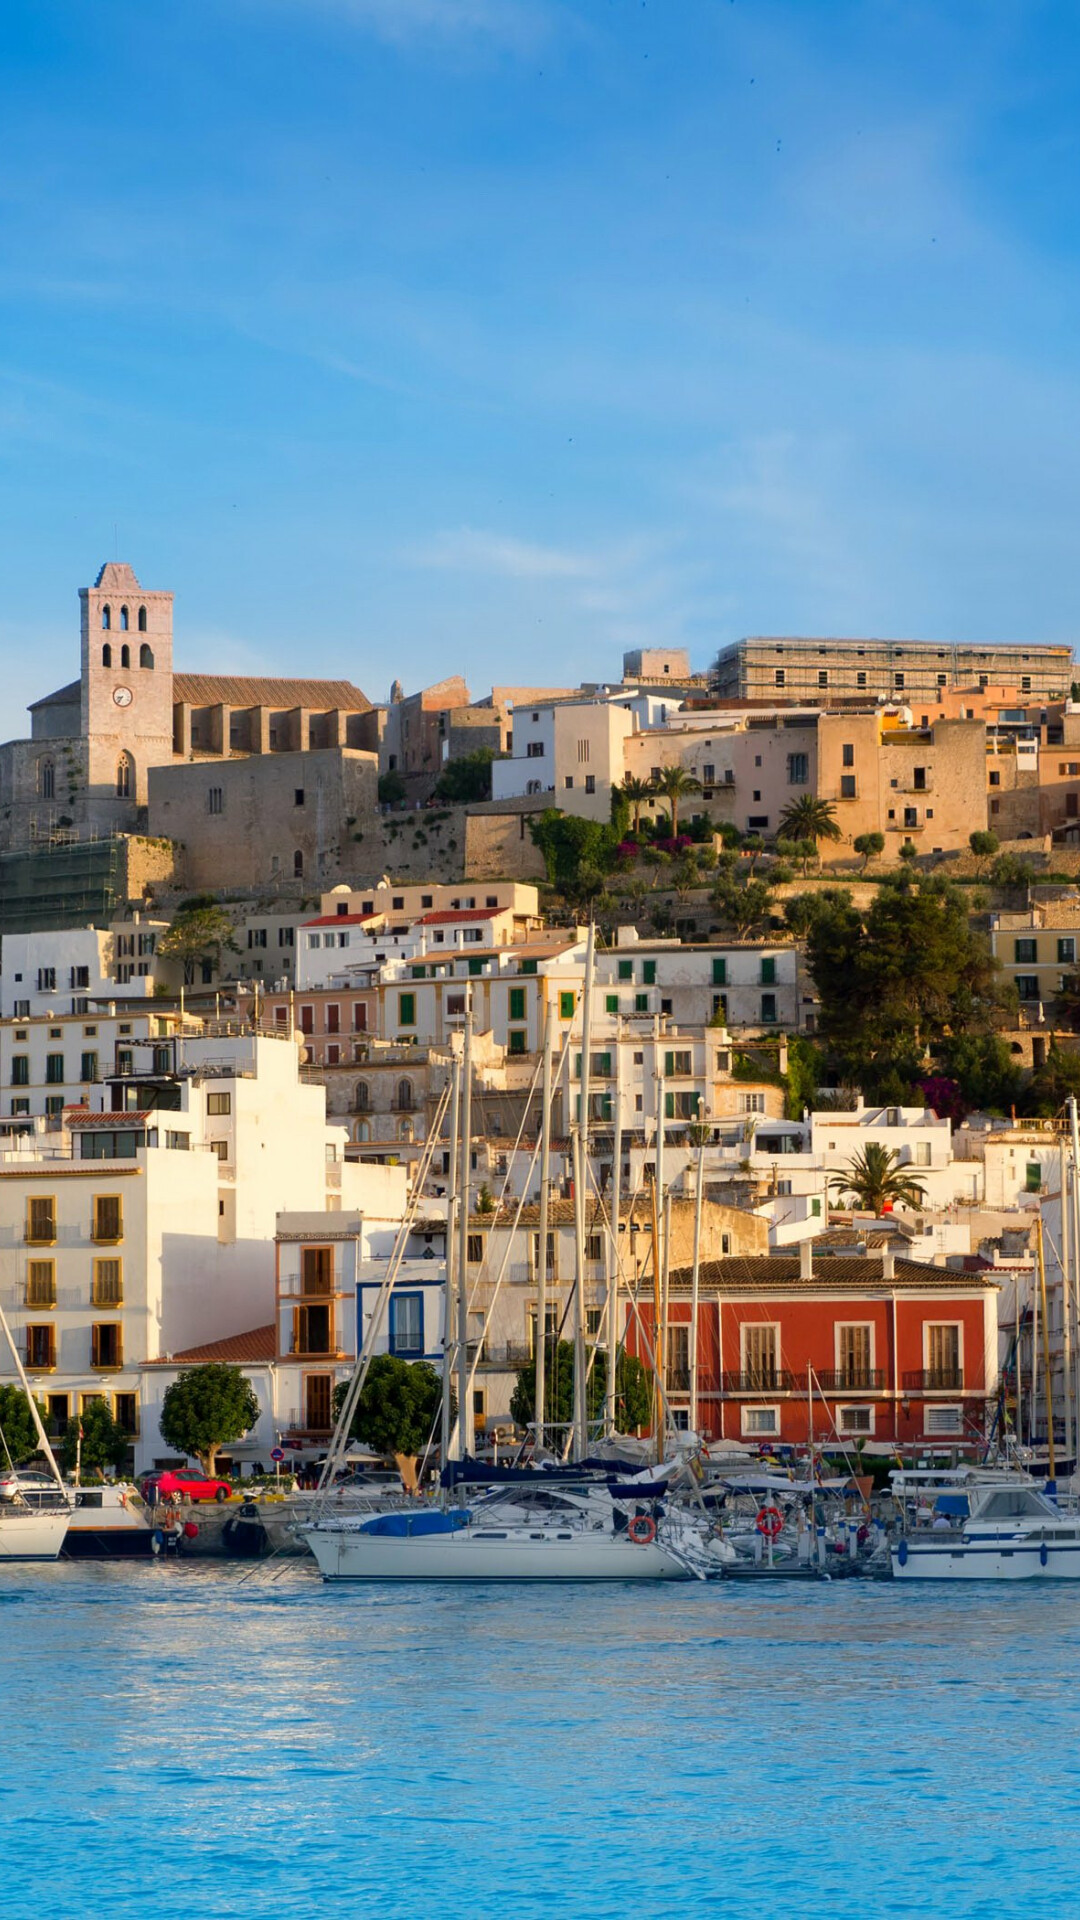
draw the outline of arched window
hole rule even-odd
[[[407,1119],[403,1119],[399,1124],[399,1138],[403,1141],[412,1141],[413,1137],[413,1124],[411,1120]]]
[[[137,623],[139,632],[147,632],[147,614],[145,606],[141,606],[138,610]]]
[[[129,755],[122,753],[119,758],[117,765],[116,786],[116,797],[126,799],[131,797],[132,777],[132,763]]]
[[[111,627],[111,611],[109,606],[105,605],[102,609],[101,620],[102,629],[108,631]]]
[[[152,650],[148,644],[143,643],[140,648],[140,667],[146,669],[153,669],[154,665],[154,658]]]
[[[51,801],[55,796],[55,772],[54,763],[51,758],[42,758],[38,764],[38,778],[40,798]]]
[[[293,867],[294,877],[303,878],[303,868],[304,864],[302,851],[296,850],[293,857]]]
[[[365,1080],[361,1080],[356,1083],[354,1103],[355,1110],[359,1112],[367,1112],[370,1107],[370,1090],[369,1085]]]
[[[356,1123],[354,1131],[354,1137],[357,1143],[362,1143],[370,1141],[371,1137],[371,1124],[366,1120],[362,1120]]]
[[[105,643],[102,648],[102,663],[103,667],[111,667],[112,663],[112,651],[110,643]]]
[[[126,643],[121,646],[121,652],[120,663],[122,668],[129,668],[131,663],[130,654],[130,646]]]
[[[399,1110],[404,1111],[412,1110],[414,1104],[412,1082],[407,1078],[402,1078],[397,1085],[396,1104]]]
[[[126,632],[129,627],[129,615],[127,606],[123,606],[120,611],[120,624],[121,630]]]

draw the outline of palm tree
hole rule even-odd
[[[922,1206],[925,1196],[924,1186],[901,1166],[899,1151],[887,1149],[875,1142],[869,1142],[864,1150],[854,1156],[845,1172],[837,1172],[830,1181],[830,1186],[842,1195],[851,1194],[857,1210],[872,1212],[879,1217],[887,1206],[899,1201],[913,1207]]]
[[[701,781],[677,764],[671,763],[662,767],[659,774],[653,783],[653,790],[668,801],[671,814],[671,837],[676,837],[678,833],[678,812],[680,800],[692,793],[701,791]]]
[[[822,840],[837,841],[843,837],[832,804],[807,793],[789,803],[780,817],[778,835],[792,841],[817,843]]]
[[[632,809],[632,824],[635,835],[639,832],[641,811],[644,804],[651,796],[653,789],[650,783],[630,774],[623,780],[620,792]]]

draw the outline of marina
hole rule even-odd
[[[9,1750],[28,1756],[5,1780],[6,1815],[23,1837],[5,1864],[7,1910],[60,1920],[107,1905],[115,1919],[221,1920],[254,1906],[287,1920],[300,1913],[415,1915],[625,1915],[631,1880],[636,1914],[790,1912],[814,1920],[859,1906],[876,1914],[1047,1914],[1072,1883],[1078,1812],[1071,1768],[1080,1735],[1080,1640],[1071,1588],[934,1588],[859,1581],[748,1591],[741,1584],[583,1587],[325,1587],[309,1560],[262,1566],[162,1562],[6,1569],[0,1582],[0,1655]],[[93,1710],[71,1712],[93,1684]],[[67,1841],[50,1842],[60,1812]]]

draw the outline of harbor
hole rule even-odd
[[[57,1920],[94,1910],[90,1884],[115,1919],[224,1920],[253,1907],[284,1917],[316,1909],[330,1920],[353,1913],[538,1916],[570,1911],[609,1916],[637,1914],[790,1912],[814,1920],[859,1905],[875,1914],[1043,1914],[1073,1874],[1072,1762],[1080,1735],[1075,1602],[1068,1587],[927,1589],[854,1581],[803,1588],[681,1585],[580,1588],[327,1588],[309,1560],[244,1567],[220,1562],[6,1568],[0,1586],[0,1652],[9,1752],[34,1752],[33,1766],[8,1770],[5,1810],[25,1839],[5,1862],[7,1910]],[[96,1671],[93,1705],[76,1709]]]

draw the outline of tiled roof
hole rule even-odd
[[[271,1324],[242,1333],[177,1352],[168,1359],[147,1363],[153,1365],[200,1364],[214,1361],[235,1363],[272,1361],[276,1356],[276,1327]]]
[[[509,906],[478,909],[451,909],[430,911],[418,917],[417,925],[426,925],[482,921],[488,920],[502,913],[513,911]]]
[[[64,1109],[64,1116],[69,1126],[80,1129],[97,1128],[113,1129],[145,1123],[151,1116],[151,1110],[125,1111],[101,1113],[91,1113],[87,1108],[73,1107]]]
[[[812,1279],[801,1280],[799,1258],[779,1255],[746,1255],[701,1263],[700,1285],[734,1291],[800,1289],[809,1293],[821,1288],[865,1290],[870,1287],[892,1286],[944,1290],[997,1285],[984,1274],[973,1274],[896,1257],[892,1281],[885,1278],[883,1258],[836,1255],[814,1259]],[[686,1268],[671,1272],[671,1286],[689,1289],[692,1271]]]
[[[300,923],[305,928],[316,928],[368,924],[385,919],[385,914],[379,913],[361,914],[333,915],[322,916]]]
[[[323,711],[339,709],[362,712],[369,712],[372,704],[363,693],[350,682],[341,680],[287,679],[189,673],[173,673],[173,701],[197,707],[223,704],[238,708],[265,706],[285,711],[301,708]]]

